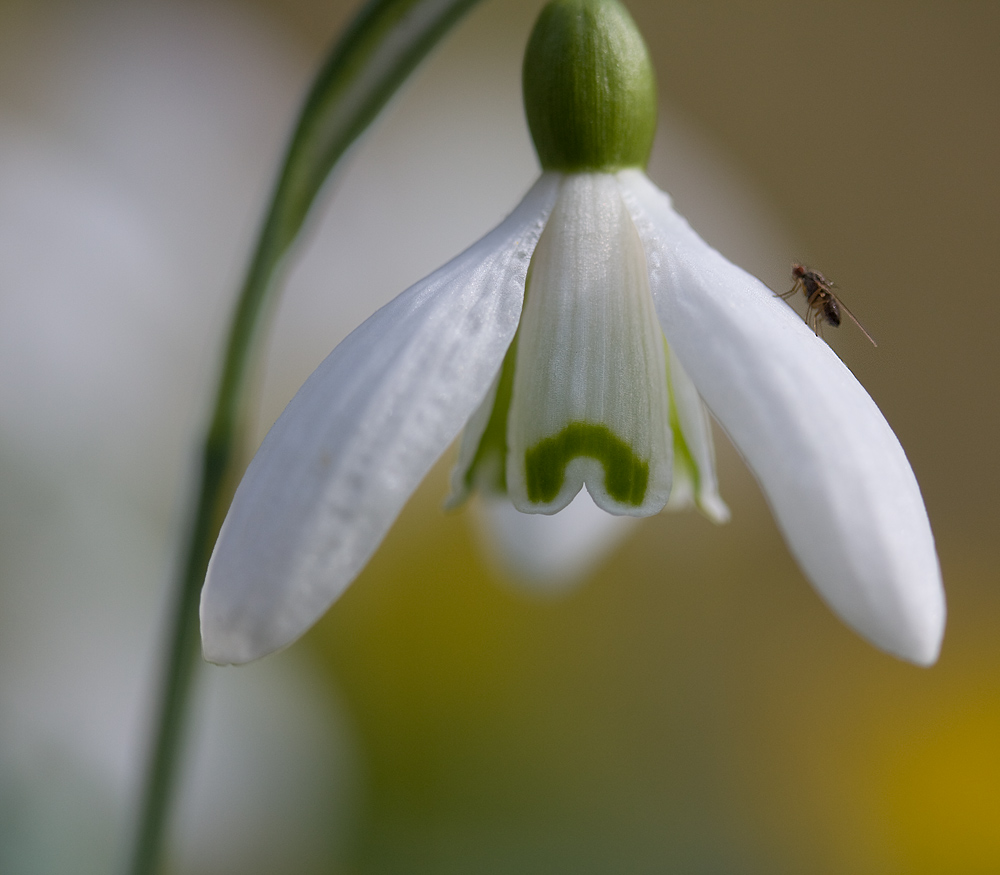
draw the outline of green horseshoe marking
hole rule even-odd
[[[525,452],[526,484],[529,501],[540,504],[551,502],[558,494],[564,482],[566,465],[576,457],[594,458],[603,465],[605,473],[605,488],[610,496],[623,504],[638,506],[644,501],[649,479],[649,463],[638,458],[627,444],[618,437],[605,425],[580,422],[572,422],[556,435],[542,440]]]

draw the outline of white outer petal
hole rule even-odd
[[[773,291],[711,249],[672,208],[668,197],[638,171],[624,171],[618,177],[647,252],[655,303],[666,337],[705,400],[757,476],[792,551],[823,598],[852,627],[882,649],[924,666],[936,661],[944,628],[945,600],[933,538],[919,488],[901,446],[876,405],[842,362]]]
[[[461,255],[384,306],[343,341],[306,381],[267,435],[240,484],[214,550],[201,602],[203,649],[207,660],[219,663],[244,663],[287,645],[308,629],[363,568],[414,490],[486,393],[518,325],[528,262],[557,195],[558,174],[544,174],[505,222]]]

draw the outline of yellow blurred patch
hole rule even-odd
[[[886,776],[885,823],[887,835],[898,843],[899,861],[909,873],[1000,872],[1000,697],[995,685],[972,690],[943,717],[939,726],[924,730],[919,736],[901,739]]]

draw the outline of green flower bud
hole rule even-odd
[[[552,0],[542,11],[529,39],[523,66],[523,91],[527,120],[543,169],[566,172],[613,171],[630,167],[645,168],[651,150],[656,124],[656,99],[654,75],[646,46],[631,16],[617,0]]]

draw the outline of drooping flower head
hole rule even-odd
[[[244,662],[285,646],[310,627],[363,568],[420,480],[464,427],[450,502],[459,503],[473,489],[505,497],[519,512],[553,514],[565,508],[583,487],[608,514],[642,516],[691,502],[719,522],[729,515],[717,492],[708,406],[755,472],[793,552],[821,595],[846,622],[878,646],[920,664],[935,661],[943,630],[944,602],[933,538],[916,481],[896,438],[869,396],[828,347],[771,291],[702,242],[643,173],[655,127],[655,87],[648,55],[634,23],[617,0],[555,0],[544,8],[530,40],[524,64],[525,109],[544,173],[510,216],[477,244],[385,306],[342,342],[310,377],[269,432],[236,493],[210,564],[201,608],[205,657],[216,662]]]

